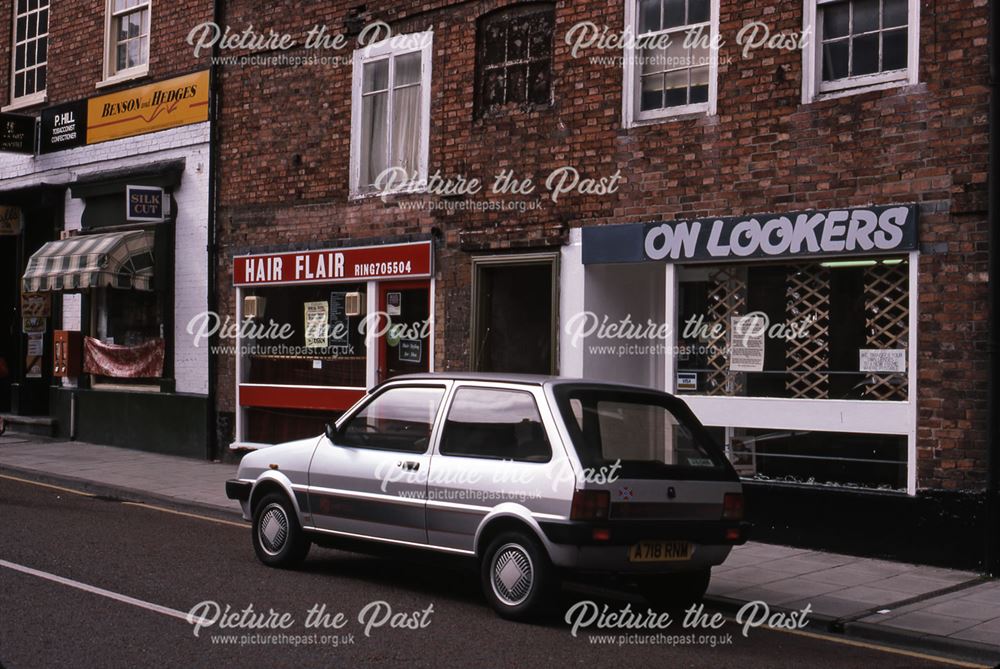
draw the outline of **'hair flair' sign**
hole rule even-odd
[[[584,264],[653,261],[676,262],[729,261],[769,258],[847,256],[893,253],[917,249],[917,205],[909,204],[752,215],[737,217],[709,218],[587,228],[583,230]]]
[[[401,278],[429,278],[432,273],[433,249],[430,241],[413,243],[358,247],[351,247],[245,256],[238,256],[233,259],[233,283],[237,286],[248,286],[266,284],[324,283],[342,281],[359,281]]]

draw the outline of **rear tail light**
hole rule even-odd
[[[571,520],[606,520],[609,514],[610,500],[610,493],[605,490],[576,490],[573,496],[570,516]]]
[[[741,521],[744,517],[744,498],[742,493],[726,493],[724,496],[724,501],[722,517],[725,520]]]

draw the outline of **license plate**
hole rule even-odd
[[[656,562],[689,560],[693,551],[693,547],[689,542],[675,541],[643,541],[629,547],[629,562]]]

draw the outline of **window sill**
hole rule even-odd
[[[20,98],[14,100],[8,105],[0,108],[0,112],[4,113],[27,108],[46,103],[47,101],[47,93],[43,92]]]
[[[148,66],[139,69],[126,71],[107,77],[103,80],[97,83],[95,87],[100,89],[116,85],[122,83],[146,77],[149,73]]]
[[[709,106],[705,105],[680,107],[673,112],[646,118],[630,118],[626,128],[634,128],[678,121],[685,121],[712,116]]]
[[[912,82],[905,78],[862,84],[856,86],[827,90],[821,90],[815,93],[812,97],[811,102],[818,102],[826,100],[836,99],[850,96],[896,88],[903,88],[916,85],[919,82]]]
[[[408,195],[427,195],[427,182],[422,182],[414,186],[405,188],[387,191],[352,191],[347,199],[351,202],[361,202],[372,199],[392,197]]]
[[[118,391],[152,393],[157,393],[161,392],[161,385],[133,384],[121,384],[102,382],[95,382],[91,384],[91,389],[102,391]]]

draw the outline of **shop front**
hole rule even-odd
[[[854,487],[914,494],[917,487],[915,451],[916,445],[917,207],[912,204],[583,228],[580,247],[584,278],[583,311],[590,316],[578,318],[573,334],[587,333],[580,357],[585,375],[654,385],[684,397],[702,421],[713,428],[742,475],[752,480]]]
[[[433,371],[434,361],[432,316],[434,312],[433,244],[428,242],[364,246],[240,256],[233,259],[233,274],[236,291],[236,325],[229,330],[236,340],[237,411],[233,449],[251,449],[322,433],[324,424],[348,408],[371,387],[400,374]],[[229,337],[224,326],[219,330],[224,339]]]

